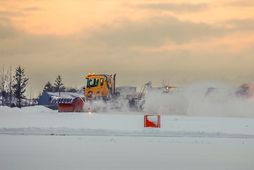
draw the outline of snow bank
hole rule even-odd
[[[43,112],[56,112],[46,107],[42,106],[38,106],[40,105],[36,106],[22,107],[21,109],[16,107],[12,108],[5,106],[0,106],[0,113],[12,112],[15,113],[22,112],[20,113],[31,112],[35,113],[38,112],[36,113]]]

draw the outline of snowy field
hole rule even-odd
[[[0,107],[0,169],[9,170],[17,169],[20,170],[37,170],[92,169],[96,170],[105,169],[113,170],[124,169],[195,169],[210,170],[219,169],[240,170],[238,169],[250,170],[254,169],[254,118],[220,117],[183,116],[161,115],[161,129],[147,129],[143,127],[143,113],[130,112],[90,113],[60,113],[38,106],[20,109],[10,109],[6,107]]]

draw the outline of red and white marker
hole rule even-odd
[[[160,128],[161,125],[160,120],[160,115],[156,114],[146,114],[148,115],[144,115],[144,127],[156,128]]]

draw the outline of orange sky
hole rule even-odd
[[[118,84],[123,85],[135,85],[139,86],[150,80],[159,86],[163,80],[169,83],[180,85],[197,81],[223,81],[240,84],[247,81],[253,81],[254,73],[254,0],[183,0],[179,1],[167,0],[96,0],[45,0],[41,1],[33,0],[11,0],[0,2],[0,61],[4,67],[22,65],[30,78],[29,89],[31,93],[37,94],[48,80],[53,82],[58,73],[62,75],[65,83],[69,86],[79,87],[83,85],[83,74],[90,72],[118,72]]]

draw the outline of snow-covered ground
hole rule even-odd
[[[0,107],[0,169],[22,169],[26,170],[31,169],[109,169],[195,169],[231,169],[254,169],[254,118],[225,117],[209,117],[183,116],[161,115],[161,129],[149,129],[143,127],[144,118],[143,113],[129,112],[85,113],[59,113],[40,106],[19,109],[15,108]]]

